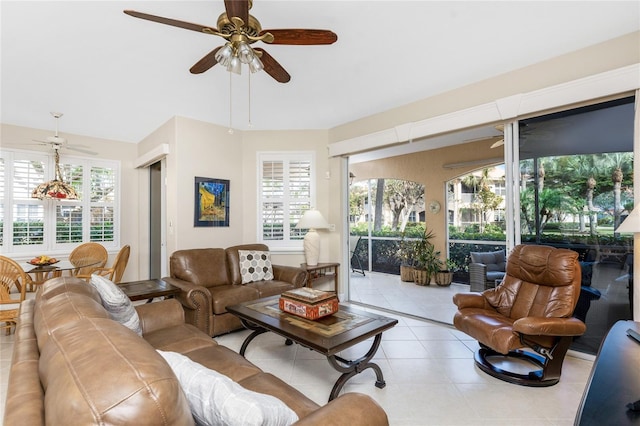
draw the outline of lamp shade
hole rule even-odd
[[[32,198],[43,199],[51,199],[76,200],[78,199],[78,195],[74,188],[67,184],[59,180],[53,180],[41,184],[32,191]]]
[[[301,229],[328,229],[329,225],[322,215],[318,210],[312,209],[308,209],[303,215],[299,222],[297,223],[296,228]]]
[[[637,207],[632,210],[632,211],[618,227],[615,232],[622,233],[633,233],[640,232],[640,209]]]
[[[61,175],[59,161],[59,154],[57,148],[54,155],[55,165],[55,179],[38,185],[32,192],[31,198],[36,198],[41,200],[46,199],[57,199],[76,200],[78,199],[78,195],[76,191],[71,185],[67,184],[62,180]]]

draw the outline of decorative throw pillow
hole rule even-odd
[[[242,279],[242,284],[263,280],[270,280],[274,278],[269,251],[260,251],[238,250],[239,256],[240,271]]]
[[[273,396],[259,393],[246,389],[228,377],[213,370],[209,369],[181,354],[157,350],[172,368],[180,383],[189,403],[194,419],[198,425],[234,425],[243,426],[258,425],[271,426],[290,425],[298,420],[297,414],[281,401]]]
[[[130,300],[127,296],[116,284],[104,277],[93,273],[90,280],[91,285],[96,288],[100,295],[103,307],[108,311],[112,319],[120,323],[135,332],[141,336],[142,332],[138,314]]]

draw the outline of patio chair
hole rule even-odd
[[[469,270],[470,290],[480,292],[495,287],[497,280],[501,280],[505,277],[506,257],[505,249],[491,252],[470,252],[471,262],[469,265]]]
[[[361,240],[361,236],[349,236],[350,262],[352,272],[361,274],[365,277],[365,272],[363,268],[362,263],[357,253],[357,248]]]

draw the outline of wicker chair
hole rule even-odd
[[[104,246],[98,243],[91,242],[87,243],[84,243],[75,248],[69,255],[69,261],[77,268],[71,271],[72,275],[76,276],[80,275],[85,276],[89,276],[94,269],[104,267],[108,259],[108,253]]]
[[[0,328],[5,328],[7,333],[10,334],[12,326],[15,326],[19,313],[21,302],[25,300],[26,290],[27,286],[31,283],[30,277],[24,271],[16,261],[0,255],[0,324]]]
[[[504,250],[490,252],[470,252],[471,262],[469,266],[470,291],[480,292],[495,287],[497,280],[501,280],[505,277],[506,258],[506,254]]]
[[[121,248],[111,267],[97,267],[91,268],[90,274],[78,274],[77,277],[88,280],[92,274],[97,274],[105,277],[115,283],[120,283],[127,265],[130,253],[130,245],[126,245]]]

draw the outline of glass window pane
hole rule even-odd
[[[302,240],[307,230],[296,229],[295,226],[305,211],[312,207],[311,195],[312,169],[311,155],[302,155],[298,154],[282,155],[283,159],[275,159],[265,158],[261,160],[260,168],[261,190],[260,194],[262,218],[262,240],[277,241]]]
[[[60,166],[61,179],[66,183],[71,185],[76,191],[80,200],[84,199],[83,198],[83,168],[81,165],[67,164],[63,164],[61,161]]]
[[[69,243],[82,242],[83,233],[82,214],[82,206],[75,205],[71,206],[63,205],[56,208],[56,243]]]
[[[15,204],[13,215],[13,245],[39,245],[44,243],[44,205]]]
[[[91,216],[90,241],[114,241],[114,234],[113,207],[106,206],[104,207],[91,207]]]
[[[101,167],[91,167],[91,202],[113,203],[115,199],[114,189],[115,191],[115,174],[113,169]]]
[[[43,161],[17,160],[13,162],[13,175],[12,179],[13,185],[13,197],[17,200],[26,200],[31,199],[31,194],[34,188],[46,180],[45,177],[45,166]]]

